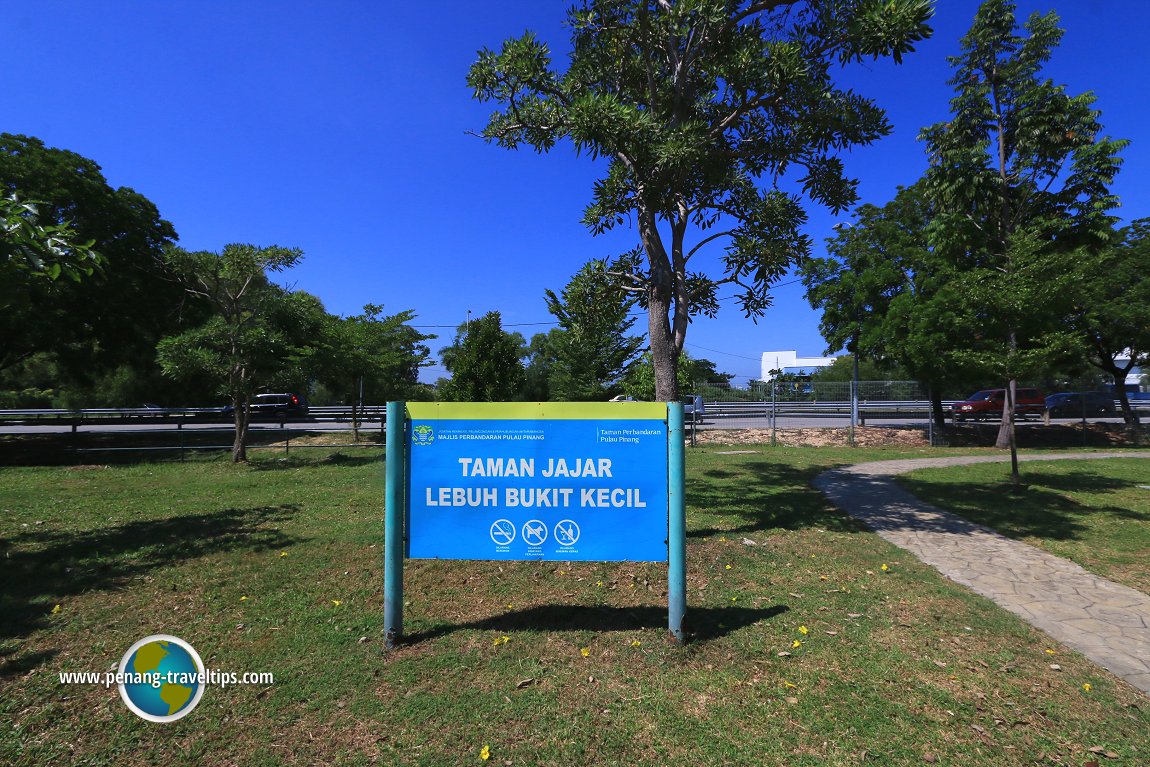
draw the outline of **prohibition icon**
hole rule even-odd
[[[562,546],[572,546],[578,541],[580,534],[580,528],[573,520],[565,519],[557,523],[554,528],[554,535],[557,542]]]
[[[548,537],[547,527],[542,521],[533,519],[523,524],[522,533],[525,542],[532,546],[540,546]]]
[[[492,523],[490,530],[490,535],[493,541],[498,545],[506,545],[512,542],[516,536],[515,526],[508,519],[499,519]]]

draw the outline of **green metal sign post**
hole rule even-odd
[[[684,441],[684,415],[681,403],[620,403],[387,403],[384,632],[386,647],[394,647],[403,637],[403,558],[590,561],[668,561],[668,628],[675,641],[685,642],[686,578]]]

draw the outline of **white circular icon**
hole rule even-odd
[[[578,541],[580,534],[580,528],[573,520],[565,519],[559,522],[555,525],[553,530],[556,541],[562,546],[572,546]]]
[[[522,528],[522,535],[526,543],[532,546],[538,546],[545,542],[548,536],[547,526],[541,521],[533,519],[525,523]]]
[[[498,545],[506,545],[511,543],[516,537],[516,532],[513,524],[510,520],[504,519],[499,519],[492,523],[490,530],[490,535],[493,541]]]

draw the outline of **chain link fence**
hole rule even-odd
[[[705,403],[748,402],[851,402],[851,381],[777,381],[773,382],[757,382],[745,387],[740,387],[727,382],[696,384],[692,393],[701,395]],[[918,381],[859,381],[858,386],[860,402],[889,402],[926,401],[928,396]]]

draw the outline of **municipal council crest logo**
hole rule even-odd
[[[118,685],[120,696],[129,709],[145,720],[162,723],[175,721],[189,714],[199,703],[203,695],[206,681],[203,661],[192,646],[179,638],[169,635],[152,635],[138,641],[125,653],[118,667],[123,679]]]
[[[435,438],[433,427],[424,424],[413,427],[413,443],[417,445],[429,445],[433,443]]]

